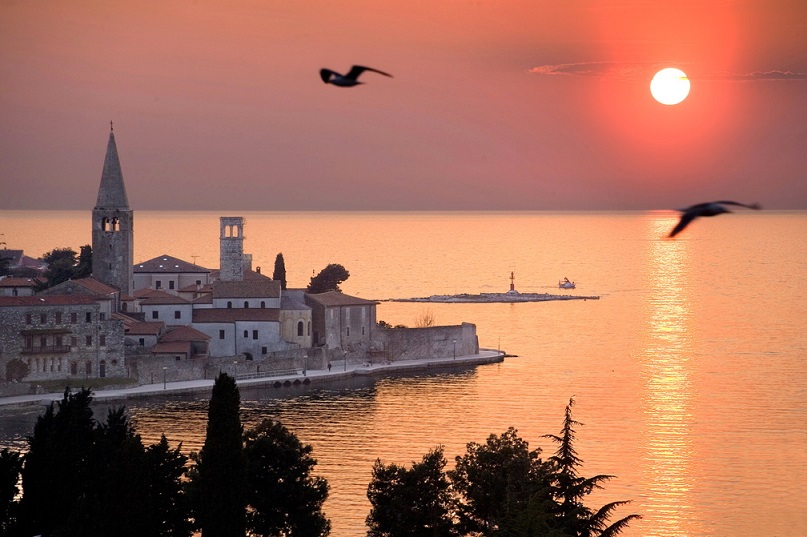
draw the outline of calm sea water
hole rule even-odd
[[[362,536],[369,507],[365,494],[374,459],[408,465],[439,444],[450,458],[465,452],[465,444],[516,427],[523,438],[548,453],[554,448],[542,435],[559,432],[565,405],[573,395],[584,476],[605,473],[617,476],[589,499],[591,507],[629,498],[634,502],[617,514],[641,513],[625,536],[807,536],[807,504],[803,492],[807,461],[807,212],[745,212],[697,221],[674,241],[663,238],[676,221],[675,213],[540,213],[246,213],[245,250],[253,254],[253,265],[271,273],[277,252],[283,252],[290,287],[304,287],[313,273],[331,262],[343,264],[352,274],[342,287],[347,294],[378,300],[448,293],[507,291],[514,270],[517,290],[602,296],[600,300],[512,304],[434,304],[381,302],[377,318],[410,326],[429,309],[438,324],[475,322],[481,345],[519,355],[500,364],[428,374],[353,381],[323,389],[246,389],[242,391],[244,421],[248,426],[267,416],[279,419],[314,448],[318,474],[330,480],[331,495],[325,506],[336,536]],[[218,266],[218,217],[231,214],[135,212],[135,261],[168,254],[211,267]],[[78,247],[90,242],[89,212],[0,212],[0,232],[9,246],[37,256],[58,246]],[[207,399],[131,401],[128,406],[146,443],[156,442],[162,432],[186,451],[199,450],[204,439]],[[0,409],[0,445],[22,446],[39,409]],[[555,285],[562,276],[578,282],[576,291],[559,291]]]

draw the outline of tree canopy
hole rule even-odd
[[[350,274],[341,264],[329,264],[316,275],[312,277],[306,291],[313,294],[331,291],[341,291],[339,285],[349,278]]]
[[[282,253],[278,253],[276,257],[272,279],[277,280],[281,282],[281,289],[284,290],[287,288],[286,273],[284,258]]]

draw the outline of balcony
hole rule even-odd
[[[52,346],[24,347],[23,347],[21,351],[22,354],[46,354],[65,353],[69,353],[72,348],[68,345],[50,345]]]

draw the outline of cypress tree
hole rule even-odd
[[[272,279],[281,281],[281,289],[284,290],[287,288],[286,273],[284,258],[282,253],[278,253],[275,262],[273,275]]]
[[[207,430],[204,445],[197,457],[197,467],[192,475],[194,481],[192,488],[196,510],[196,521],[204,537],[244,537],[246,530],[246,494],[247,486],[245,461],[242,440],[243,430],[240,419],[240,395],[234,379],[225,373],[220,373],[215,382],[209,406]]]

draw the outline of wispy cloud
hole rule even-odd
[[[618,62],[579,62],[577,63],[569,63],[537,66],[530,69],[530,73],[546,76],[615,77],[630,78],[677,62],[634,62],[630,63]],[[690,79],[711,80],[729,80],[744,81],[767,80],[807,80],[807,73],[779,70],[744,73],[723,73],[690,75]],[[686,69],[686,65],[682,65],[682,69]]]

